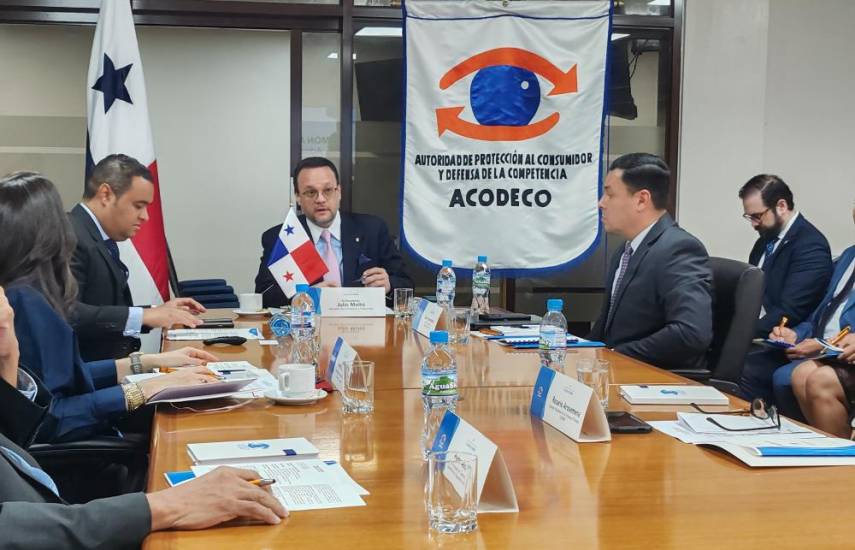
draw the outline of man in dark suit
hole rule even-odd
[[[18,368],[18,346],[14,328],[14,313],[0,287],[0,548],[56,549],[63,548],[137,548],[149,532],[167,529],[203,529],[235,518],[250,519],[277,525],[288,513],[269,492],[248,482],[259,477],[254,471],[222,468],[180,486],[149,494],[135,493],[94,500],[82,505],[69,505],[62,499],[53,480],[24,449],[32,440],[47,410],[33,402],[34,395],[44,393],[37,380]]]
[[[139,349],[139,334],[151,328],[166,328],[176,325],[194,327],[202,322],[192,314],[204,311],[204,306],[189,298],[179,298],[155,307],[134,307],[128,281],[128,272],[120,257],[117,242],[131,238],[148,219],[147,207],[153,200],[154,188],[150,171],[133,158],[120,154],[107,156],[97,164],[85,186],[83,201],[72,209],[68,215],[78,240],[70,267],[79,285],[78,300],[71,322],[79,337],[81,357],[87,361],[125,357]]]
[[[384,221],[375,216],[341,212],[339,208],[341,193],[337,169],[330,160],[320,157],[310,157],[300,161],[294,171],[294,192],[302,212],[299,218],[329,270],[321,279],[309,282],[317,286],[352,286],[383,287],[388,297],[393,288],[412,287],[413,283],[404,270],[403,260],[392,239]],[[280,223],[264,232],[261,239],[263,251],[255,284],[255,292],[263,294],[264,307],[285,305],[288,301],[266,265],[282,227]]]
[[[634,153],[619,157],[611,165],[606,177],[600,206],[605,229],[626,239],[622,252],[613,259],[609,271],[603,308],[589,338],[602,341],[619,352],[666,369],[700,369],[705,367],[705,356],[712,339],[711,272],[705,248],[697,239],[678,226],[666,211],[670,174],[667,164],[657,156],[643,153]]]
[[[776,175],[761,174],[750,179],[739,191],[739,198],[743,201],[744,216],[760,236],[753,246],[748,261],[764,271],[765,287],[761,311],[756,327],[755,337],[764,339],[785,316],[791,326],[795,326],[805,320],[816,307],[823,295],[832,273],[832,261],[828,242],[822,233],[798,212],[794,210],[793,194],[785,182]]]

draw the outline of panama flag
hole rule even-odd
[[[286,296],[290,298],[296,294],[296,285],[313,283],[321,278],[329,270],[298,218],[293,207],[291,208],[281,228],[268,262],[268,268]]]
[[[90,58],[87,82],[87,144],[86,175],[88,179],[95,164],[110,154],[121,153],[135,158],[151,170],[154,180],[154,200],[148,207],[149,219],[131,240],[118,243],[121,259],[129,271],[129,283],[134,303],[140,305],[158,304],[169,298],[167,253],[156,161],[149,118],[143,71],[129,0],[103,0],[101,7]]]

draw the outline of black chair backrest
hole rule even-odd
[[[749,264],[725,258],[711,257],[710,262],[713,278],[713,340],[707,356],[707,364],[713,378],[735,382],[739,381],[745,359],[753,338],[757,321],[761,307],[764,287],[763,271]]]

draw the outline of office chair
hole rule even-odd
[[[113,436],[99,436],[84,440],[71,442],[36,444],[29,446],[28,451],[57,484],[61,496],[70,503],[84,503],[94,499],[144,490],[148,466],[149,433],[124,433],[123,437]]]
[[[168,243],[167,248],[169,271],[169,280],[172,293],[177,297],[191,297],[209,309],[225,308],[232,309],[239,307],[239,302],[232,286],[228,286],[226,279],[199,279],[179,281]]]
[[[764,278],[762,270],[749,264],[724,258],[711,257],[710,262],[713,278],[713,340],[707,355],[707,369],[699,370],[676,370],[677,374],[714,386],[720,390],[738,396],[738,384],[747,354],[750,347],[761,307],[764,287]]]

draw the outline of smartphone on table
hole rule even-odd
[[[612,433],[648,433],[653,429],[650,425],[634,415],[626,411],[608,411],[607,416],[608,423]]]

